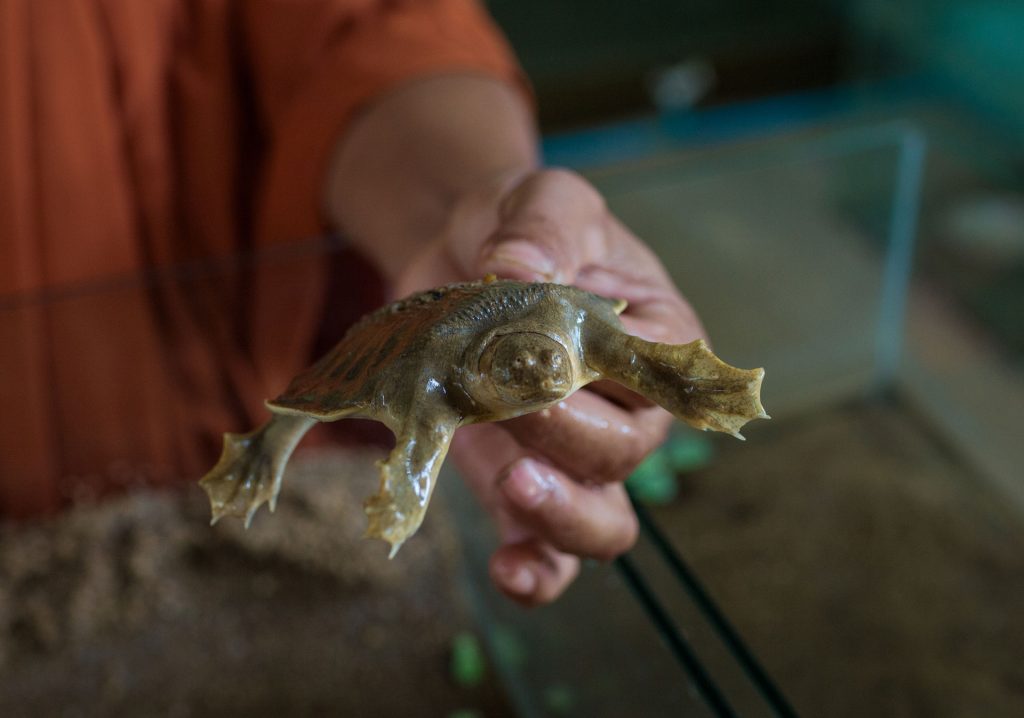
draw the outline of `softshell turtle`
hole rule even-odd
[[[299,439],[317,422],[360,416],[382,422],[396,435],[396,447],[380,464],[380,490],[364,506],[370,521],[365,535],[389,541],[392,556],[422,522],[439,470],[456,429],[467,424],[504,420],[551,406],[595,379],[609,378],[652,400],[691,426],[725,432],[741,438],[739,430],[748,420],[767,417],[758,398],[764,369],[740,370],[721,362],[701,339],[682,346],[652,343],[626,333],[618,317],[627,304],[564,285],[488,279],[454,284],[410,296],[365,316],[317,363],[293,379],[283,394],[266,404],[273,416],[263,426],[247,434],[225,434],[223,456],[201,482],[211,501],[214,522],[224,515],[245,516],[247,525],[262,502],[274,509],[285,465]]]

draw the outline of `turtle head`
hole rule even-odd
[[[478,367],[481,380],[478,393],[489,395],[475,397],[490,405],[496,400],[507,408],[524,408],[549,404],[566,396],[575,389],[575,371],[569,353],[564,345],[548,335],[530,331],[520,331],[496,335],[484,345],[479,358]]]

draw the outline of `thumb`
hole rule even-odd
[[[529,281],[573,282],[584,266],[601,260],[605,249],[605,230],[606,214],[603,201],[594,189],[579,176],[569,172],[557,170],[545,170],[531,176],[521,183],[502,200],[499,209],[498,226],[481,248],[479,267],[480,272]]]
[[[527,281],[562,282],[566,281],[564,271],[557,267],[554,260],[542,244],[527,237],[502,237],[496,234],[484,247],[480,268],[481,274],[492,274],[505,278]]]

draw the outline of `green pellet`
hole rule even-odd
[[[635,498],[640,502],[654,505],[670,503],[675,497],[678,490],[677,480],[668,459],[667,452],[663,449],[658,449],[646,458],[634,471],[627,480],[626,484]]]
[[[465,631],[457,634],[452,641],[450,670],[453,679],[460,687],[471,688],[480,684],[484,677],[486,669],[486,660],[476,636],[469,632]]]

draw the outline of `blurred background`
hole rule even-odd
[[[549,160],[580,168],[604,191],[613,210],[657,249],[679,285],[704,315],[717,351],[737,364],[767,367],[764,396],[773,424],[749,427],[746,445],[680,431],[630,479],[635,498],[647,507],[645,541],[676,554],[664,576],[646,557],[644,541],[631,556],[709,673],[689,672],[714,715],[1015,715],[1024,703],[1022,515],[1024,492],[1019,426],[1024,416],[1024,146],[1024,4],[925,0],[910,2],[545,3],[542,9],[497,1],[490,5],[519,50],[538,94]],[[713,613],[700,609],[701,591],[701,583],[768,674],[753,671]]]
[[[765,366],[764,403],[774,420],[749,426],[744,444],[679,428],[628,482],[645,529],[636,550],[614,566],[591,566],[559,604],[524,614],[495,595],[485,580],[490,531],[453,475],[445,476],[424,532],[391,564],[358,540],[373,452],[324,449],[296,463],[275,520],[206,529],[202,498],[141,491],[41,524],[0,528],[0,711],[5,715],[403,715],[452,716],[1019,716],[1024,706],[1024,123],[1024,3],[958,0],[860,0],[490,0],[487,5],[513,45],[536,91],[547,161],[580,170],[603,191],[613,211],[654,248],[705,320],[718,354],[737,366]],[[47,300],[71,322],[102,321],[104,307],[144,301],[151,277]],[[260,274],[296,287],[338,248],[315,242],[298,251],[261,260]],[[197,274],[161,277],[202,298],[242,270],[231,263]],[[0,307],[0,321],[13,327],[24,319],[24,303]]]

